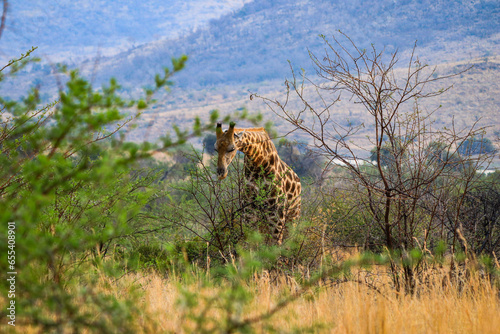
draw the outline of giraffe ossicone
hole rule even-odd
[[[226,131],[222,131],[222,124],[218,123],[216,129],[216,137],[215,149],[218,153],[217,168],[217,174],[220,181],[226,178],[228,173],[228,168],[238,151],[244,153],[244,173],[246,182],[248,186],[243,206],[250,217],[255,212],[263,214],[266,221],[260,222],[261,230],[272,236],[276,244],[281,244],[288,224],[300,215],[301,205],[301,186],[300,179],[292,169],[284,162],[279,157],[275,146],[264,128],[235,128],[235,123],[231,122],[229,127]],[[263,192],[267,198],[261,199]]]

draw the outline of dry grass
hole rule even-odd
[[[276,313],[271,318],[254,324],[255,332],[266,333],[269,325],[281,332],[291,332],[298,329],[315,328],[313,332],[322,333],[500,333],[500,304],[497,290],[476,276],[470,278],[466,286],[460,289],[453,285],[443,285],[437,280],[421,291],[418,296],[400,295],[389,289],[382,290],[382,295],[361,284],[350,282],[322,288],[315,292],[308,292]],[[180,296],[178,279],[164,279],[155,274],[128,278],[140,283],[145,292],[141,302],[144,313],[140,317],[146,316],[157,321],[158,327],[153,331],[184,333],[196,331],[195,323],[186,317],[187,309],[176,303]],[[253,280],[247,287],[253,296],[252,300],[242,308],[241,318],[254,317],[267,312],[274,308],[284,295],[290,295],[296,286],[281,279],[279,283],[272,282],[266,274]],[[204,288],[201,280],[188,285],[187,289],[200,295],[211,297],[221,295],[226,287],[217,285]],[[207,311],[207,326],[216,329],[217,323],[226,317],[219,305],[215,305]],[[201,313],[204,306],[203,300],[192,312],[197,315]],[[149,333],[154,327],[144,330]]]
[[[421,284],[416,295],[397,294],[387,283],[387,278],[377,280],[378,292],[364,284],[349,282],[334,284],[322,284],[304,293],[267,319],[252,323],[252,328],[258,333],[267,333],[271,327],[279,333],[303,332],[322,333],[500,333],[500,301],[498,289],[486,281],[480,272],[473,272],[458,285],[449,283],[447,272],[443,272],[427,276],[431,279],[425,285]],[[139,286],[143,294],[138,303],[139,313],[135,315],[135,332],[150,333],[201,333],[190,315],[199,316],[206,311],[204,328],[219,333],[226,318],[224,299],[230,285],[203,280],[196,272],[187,282],[183,277],[172,276],[165,278],[153,272],[129,275],[117,281],[103,276],[98,291],[115,295],[118,299],[128,298],[134,286]],[[249,301],[241,305],[238,312],[232,314],[233,319],[255,318],[274,309],[279,302],[300,290],[300,286],[292,279],[283,276],[273,279],[265,272],[242,284],[251,296]],[[181,291],[189,291],[199,297],[197,306],[187,307]],[[17,332],[30,333],[40,333],[35,327],[16,327]],[[371,273],[378,277],[381,273],[372,268]],[[211,299],[215,302],[206,308],[206,301]]]

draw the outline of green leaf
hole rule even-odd
[[[137,107],[139,110],[144,109],[148,107],[147,103],[143,100],[142,99],[138,101],[137,106]]]

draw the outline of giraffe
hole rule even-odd
[[[255,213],[262,213],[267,221],[260,225],[262,231],[268,236],[272,235],[274,242],[281,246],[286,230],[286,225],[299,216],[301,208],[301,186],[300,179],[292,169],[279,158],[276,148],[264,128],[251,128],[243,129],[235,128],[235,123],[231,122],[228,130],[223,132],[221,123],[217,123],[215,149],[218,153],[217,172],[219,180],[226,178],[229,166],[238,151],[244,153],[244,172],[247,189],[244,206],[255,221]],[[257,200],[259,193],[268,196],[263,200]]]

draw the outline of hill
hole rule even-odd
[[[180,86],[198,87],[222,84],[258,82],[271,79],[282,78],[289,73],[288,59],[296,66],[310,69],[308,50],[320,53],[323,47],[319,34],[330,35],[339,29],[351,37],[356,44],[366,47],[373,43],[379,47],[385,47],[388,52],[396,50],[405,51],[412,47],[416,39],[421,48],[426,50],[423,58],[434,63],[470,59],[498,53],[498,41],[500,6],[498,1],[453,1],[447,0],[435,1],[425,0],[413,1],[395,0],[372,1],[364,0],[348,1],[279,0],[271,2],[263,0],[254,0],[239,10],[212,21],[205,29],[201,29],[186,37],[146,44],[113,57],[100,60],[102,77],[115,76],[132,84],[143,82],[169,62],[170,57],[184,53],[190,56],[188,68],[176,79]]]
[[[417,53],[425,62],[439,66],[442,75],[471,61],[476,64],[474,69],[453,80],[454,89],[436,101],[430,101],[426,108],[442,104],[439,121],[444,125],[452,119],[464,125],[481,118],[481,125],[491,125],[489,136],[500,133],[499,113],[500,95],[499,41],[500,35],[500,5],[498,1],[479,0],[475,1],[385,0],[380,1],[356,0],[348,2],[321,0],[279,0],[275,1],[256,0],[246,3],[239,9],[212,20],[192,33],[182,34],[175,38],[159,40],[142,44],[113,56],[105,56],[82,63],[80,67],[87,76],[92,76],[96,87],[114,75],[124,87],[124,92],[134,95],[170,62],[170,58],[184,53],[190,56],[187,68],[174,78],[176,87],[171,94],[159,96],[159,103],[145,114],[138,129],[130,137],[136,141],[145,138],[146,128],[150,141],[163,135],[172,124],[187,125],[195,115],[207,115],[209,110],[214,109],[230,112],[240,107],[267,112],[265,106],[257,101],[248,101],[249,92],[256,92],[277,96],[283,92],[282,85],[284,79],[291,76],[288,59],[295,68],[303,68],[309,73],[313,73],[308,51],[321,56],[324,52],[324,44],[319,34],[330,36],[339,29],[349,35],[358,46],[366,49],[372,43],[390,53],[397,49],[403,61],[417,39],[418,43]],[[47,63],[31,67],[23,80],[17,80],[15,84],[4,83],[2,89],[13,92],[22,91],[19,81],[27,85],[42,83],[42,95],[48,98],[54,93],[55,82],[50,83],[52,70]],[[362,113],[350,107],[339,108],[338,117],[361,123],[366,121]],[[104,42],[112,45],[110,33],[103,32]],[[137,5],[143,9],[155,1]],[[149,17],[152,26],[160,19]],[[271,114],[266,114],[267,118],[278,120]],[[133,19],[130,24],[132,31],[135,23]],[[244,3],[227,0],[227,3]],[[152,130],[147,126],[154,122]]]
[[[361,47],[369,47],[372,42],[379,48],[385,48],[388,53],[398,50],[403,62],[414,42],[418,40],[417,54],[425,61],[438,67],[440,74],[451,73],[471,62],[475,64],[473,69],[443,84],[453,85],[454,89],[434,100],[425,101],[422,107],[429,110],[442,104],[437,116],[437,126],[449,125],[454,120],[458,126],[463,127],[479,119],[479,126],[489,126],[489,136],[500,133],[499,117],[500,75],[498,38],[499,40],[498,3],[489,1],[464,2],[448,1],[382,1],[374,3],[369,1],[353,1],[343,5],[339,2],[302,0],[269,2],[257,0],[247,4],[239,11],[212,22],[208,27],[182,39],[152,43],[115,57],[101,60],[102,73],[122,75],[126,83],[140,82],[160,69],[162,64],[168,63],[169,57],[181,53],[190,54],[188,68],[175,79],[179,87],[144,117],[144,127],[136,132],[137,139],[142,138],[146,124],[154,124],[148,131],[151,139],[164,134],[172,123],[186,124],[196,115],[206,115],[211,108],[229,112],[243,106],[252,111],[262,110],[268,118],[274,120],[282,135],[289,129],[259,101],[248,101],[249,92],[258,92],[269,97],[280,96],[284,91],[282,84],[285,77],[290,77],[289,59],[294,67],[302,67],[313,74],[308,50],[322,56],[325,46],[318,34],[332,35],[338,28],[347,34]],[[339,120],[370,124],[368,118],[360,109],[346,103],[338,105],[336,116]],[[371,129],[368,125],[359,135],[360,142]],[[124,63],[130,68],[141,68],[136,72],[127,72]]]
[[[241,7],[250,0],[152,0],[144,1],[122,0],[61,0],[49,2],[40,0],[18,0],[9,2],[5,29],[0,46],[0,59],[6,58],[10,59],[34,46],[39,46],[39,53],[47,57],[52,61],[60,61],[77,63],[98,54],[111,55],[128,50],[139,45],[161,39],[170,39],[186,35],[205,25],[211,20]]]

